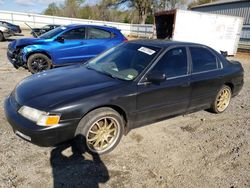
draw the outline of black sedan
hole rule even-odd
[[[31,35],[35,37],[37,37],[49,31],[61,26],[62,25],[54,24],[48,24],[50,25],[46,25],[41,28],[32,28]]]
[[[18,84],[5,102],[5,110],[6,116],[15,133],[26,140],[41,146],[52,146],[74,138],[78,135],[85,138],[88,151],[101,154],[109,152],[117,145],[123,135],[128,133],[131,129],[162,120],[182,114],[208,109],[215,113],[220,113],[226,110],[232,97],[237,95],[243,86],[243,68],[239,62],[229,61],[211,48],[199,44],[176,42],[170,42],[155,40],[141,40],[128,42],[107,51],[86,63],[47,71],[28,77]]]

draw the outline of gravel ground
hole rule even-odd
[[[6,188],[11,187],[113,187],[217,187],[237,188],[250,187],[250,55],[240,54],[233,58],[240,61],[243,65],[245,70],[245,84],[239,96],[233,99],[231,104],[227,111],[218,115],[203,111],[178,117],[133,130],[125,137],[111,154],[99,157],[94,157],[86,153],[80,154],[75,152],[74,147],[67,145],[55,148],[42,148],[27,142],[14,135],[4,115],[3,106],[4,99],[12,90],[19,81],[31,74],[23,69],[16,70],[8,62],[6,55],[8,41],[0,43],[0,96],[1,100],[0,119],[0,187]]]

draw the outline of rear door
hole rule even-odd
[[[89,56],[94,57],[99,54],[108,49],[120,43],[122,43],[121,42],[117,40],[115,34],[107,30],[101,28],[95,27],[86,27],[86,37],[88,41],[88,52]]]
[[[222,65],[216,55],[209,49],[205,47],[195,46],[189,48],[192,61],[191,85],[192,89],[191,99],[190,103],[189,110],[193,110],[200,109],[209,108],[212,102],[215,98],[218,91],[222,85]]]
[[[146,84],[142,82],[138,84],[137,109],[137,126],[147,123],[163,119],[169,116],[180,114],[186,112],[189,102],[191,90],[190,86],[189,67],[187,52],[186,47],[176,47],[167,51],[159,61],[152,69],[149,73],[154,72],[162,72],[166,74],[167,79],[160,83],[154,83]]]

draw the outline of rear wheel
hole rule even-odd
[[[225,111],[229,105],[231,100],[232,92],[230,87],[225,85],[224,85],[217,94],[215,101],[213,103],[211,108],[212,112],[217,113],[221,113]]]
[[[0,32],[0,42],[5,40],[4,36],[2,32]]]
[[[77,129],[76,134],[77,136],[81,135],[80,136],[84,137],[85,142],[87,150],[92,153],[103,154],[111,152],[118,144],[123,134],[124,126],[124,122],[122,117],[121,117],[119,113],[114,110],[113,109],[104,107],[105,108],[100,108],[93,111],[87,114],[80,122]],[[77,143],[76,145],[81,152],[85,146],[81,143]]]
[[[40,53],[37,53],[32,55],[28,58],[27,65],[28,69],[32,74],[43,71],[50,69],[52,67],[52,63],[50,58],[44,54]]]

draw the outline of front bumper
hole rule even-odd
[[[11,64],[17,69],[20,67],[28,68],[27,67],[26,62],[25,64],[22,60],[22,56],[21,52],[15,49],[8,48],[7,53],[7,57]]]
[[[39,126],[27,119],[22,116],[17,112],[20,107],[20,105],[16,102],[12,96],[9,96],[5,101],[4,107],[5,113],[5,115],[15,134],[16,134],[25,140],[26,140],[34,144],[41,146],[54,146],[66,141],[73,139],[75,134],[75,131],[79,121],[78,119],[71,120],[69,121],[65,121],[57,125],[49,127],[45,127]]]
[[[12,32],[11,32],[3,32],[4,38],[8,38],[14,35],[13,34]]]

